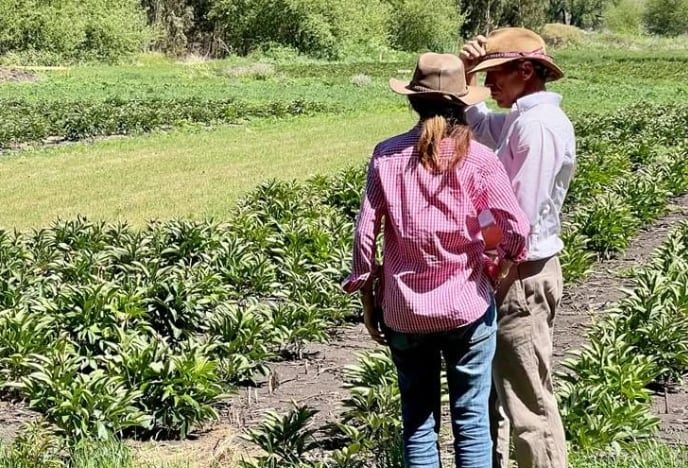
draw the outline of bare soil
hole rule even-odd
[[[33,73],[27,70],[23,70],[10,68],[0,68],[0,83],[11,82],[34,82],[38,80],[38,77]]]
[[[352,324],[335,330],[329,344],[309,344],[301,360],[276,362],[271,365],[271,374],[260,380],[255,387],[243,387],[219,406],[220,420],[200,431],[189,441],[149,444],[131,443],[137,452],[145,458],[151,453],[176,454],[193,453],[222,460],[234,459],[255,449],[241,439],[241,433],[261,420],[267,410],[285,411],[294,402],[308,405],[318,410],[314,423],[318,427],[328,422],[336,421],[342,410],[341,402],[348,392],[343,387],[343,371],[345,367],[356,363],[358,354],[377,347],[369,338],[362,324]],[[570,351],[580,348],[585,342],[585,334],[595,315],[602,313],[612,304],[623,297],[622,288],[629,286],[628,272],[646,263],[674,226],[688,218],[688,195],[674,199],[666,216],[639,233],[627,251],[617,258],[597,263],[588,278],[581,283],[567,286],[554,331],[555,359],[557,363]],[[688,444],[688,387],[684,385],[653,397],[653,408],[661,421],[660,436],[669,441]],[[35,418],[35,414],[18,405],[0,402],[0,441],[13,439],[21,425]],[[197,466],[193,460],[190,466]]]

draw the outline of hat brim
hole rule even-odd
[[[459,95],[454,93],[450,93],[438,91],[419,91],[411,89],[409,82],[391,78],[389,81],[390,88],[397,94],[408,96],[415,95],[419,96],[438,97],[442,97],[450,101],[458,101],[468,106],[474,105],[485,101],[490,97],[491,93],[489,88],[480,86],[468,86],[468,92],[464,95]]]
[[[527,59],[528,60],[533,60],[537,61],[546,67],[547,67],[550,72],[547,78],[547,81],[555,81],[563,78],[564,74],[562,70],[552,61],[546,60],[536,57],[531,57],[523,56],[525,57],[509,58],[496,58],[484,60],[468,70],[467,73],[473,73],[489,71],[491,69],[512,61]]]

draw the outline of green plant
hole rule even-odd
[[[655,377],[656,367],[651,358],[639,352],[625,342],[623,336],[613,336],[613,330],[600,329],[597,333],[589,337],[589,343],[572,357],[562,362],[565,372],[559,374],[558,394],[560,403],[560,409],[569,440],[576,446],[585,450],[615,446],[631,441],[651,436],[659,421],[652,415],[649,406],[650,394],[646,387]]]
[[[66,0],[59,2],[37,2],[29,0],[14,1],[2,0],[0,4],[0,56],[9,52],[18,53],[38,53],[52,65],[58,60],[77,60],[92,59],[115,61],[125,56],[140,51],[147,42],[149,34],[139,2],[135,0],[92,0],[80,1]]]
[[[644,21],[648,31],[654,34],[667,35],[676,35],[688,33],[688,1],[684,0],[647,0],[647,4],[645,12]]]
[[[60,342],[46,355],[35,354],[30,356],[25,364],[27,371],[18,381],[7,384],[8,388],[17,388],[28,401],[29,407],[43,413],[50,422],[56,425],[60,432],[73,440],[91,436],[103,439],[132,427],[148,425],[150,418],[135,407],[135,402],[142,395],[140,391],[129,388],[121,378],[109,375],[99,369],[84,372],[90,364],[82,358],[75,356],[66,342]]]
[[[458,13],[456,6],[453,2],[448,2],[433,0],[428,1],[408,0],[386,0],[390,5],[389,28],[392,45],[400,50],[413,51],[435,50],[442,51],[452,47],[458,38],[458,32],[461,26],[462,18]]]
[[[305,406],[299,406],[295,404],[289,412],[282,416],[275,412],[268,412],[262,422],[254,429],[249,429],[247,433],[247,439],[258,445],[267,455],[259,457],[255,462],[242,461],[242,466],[247,468],[270,467],[294,467],[311,466],[306,456],[316,445],[314,437],[315,431],[309,427],[310,422],[317,411]]]
[[[376,455],[378,466],[385,468],[401,466],[403,454],[401,436],[400,400],[395,366],[387,352],[370,352],[360,356],[358,364],[345,368],[345,382],[350,394],[343,402],[344,410],[341,424],[333,429],[355,446],[360,445],[367,451]]]
[[[661,174],[652,170],[642,169],[634,173],[633,178],[621,179],[613,189],[617,193],[623,196],[630,207],[631,214],[643,224],[645,224],[657,218],[665,212],[671,192],[667,190],[662,182]]]
[[[643,15],[645,11],[645,0],[621,0],[610,3],[604,13],[604,22],[606,27],[610,30],[618,33],[637,34],[642,32]]]
[[[580,226],[568,226],[562,230],[562,239],[564,243],[564,248],[560,255],[560,260],[563,272],[564,278],[566,282],[574,282],[580,280],[588,275],[595,260],[596,256],[588,250],[589,241],[584,235],[580,233]]]
[[[63,459],[62,453],[65,449],[65,442],[57,436],[49,425],[40,421],[30,424],[22,429],[15,440],[10,444],[0,443],[0,468],[63,468],[67,466]]]
[[[138,424],[137,428],[145,433],[152,432],[168,436],[172,435],[184,438],[198,423],[217,418],[217,412],[213,406],[223,395],[222,386],[218,375],[216,362],[207,357],[210,353],[206,351],[207,347],[191,342],[186,343],[173,353],[163,340],[155,340],[151,343],[145,338],[139,335],[127,340],[117,359],[111,361],[111,373],[120,376],[136,393],[136,398],[133,402],[141,413],[149,416],[150,424]]]
[[[609,257],[624,250],[628,245],[631,236],[637,229],[637,221],[633,216],[629,204],[620,196],[613,193],[607,193],[595,197],[587,207],[576,214],[575,223],[581,226],[581,233],[589,239],[589,245],[592,250],[604,256]]]

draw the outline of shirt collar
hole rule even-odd
[[[560,106],[562,96],[553,92],[542,91],[524,96],[517,100],[512,109],[521,112],[525,112],[541,104],[549,104],[557,106]]]

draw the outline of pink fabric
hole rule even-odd
[[[481,56],[481,61],[498,58],[541,58],[551,60],[551,57],[545,53],[545,50],[541,48],[531,52],[498,52],[490,53],[482,57]]]
[[[529,231],[529,223],[519,207],[504,169],[494,153],[486,147],[472,141],[468,156],[455,168],[442,174],[435,174],[423,168],[414,149],[419,137],[419,126],[409,132],[380,143],[375,149],[369,165],[367,183],[355,232],[352,272],[343,285],[344,290],[351,293],[361,288],[376,271],[376,240],[384,222],[384,254],[382,303],[385,323],[399,332],[420,333],[446,331],[472,323],[484,314],[492,299],[492,287],[483,269],[484,247],[477,215],[486,208],[491,210],[497,224],[504,234],[500,250],[504,256],[518,262],[526,258],[526,241]],[[447,138],[441,145],[442,156],[449,159],[453,154],[454,142]]]

